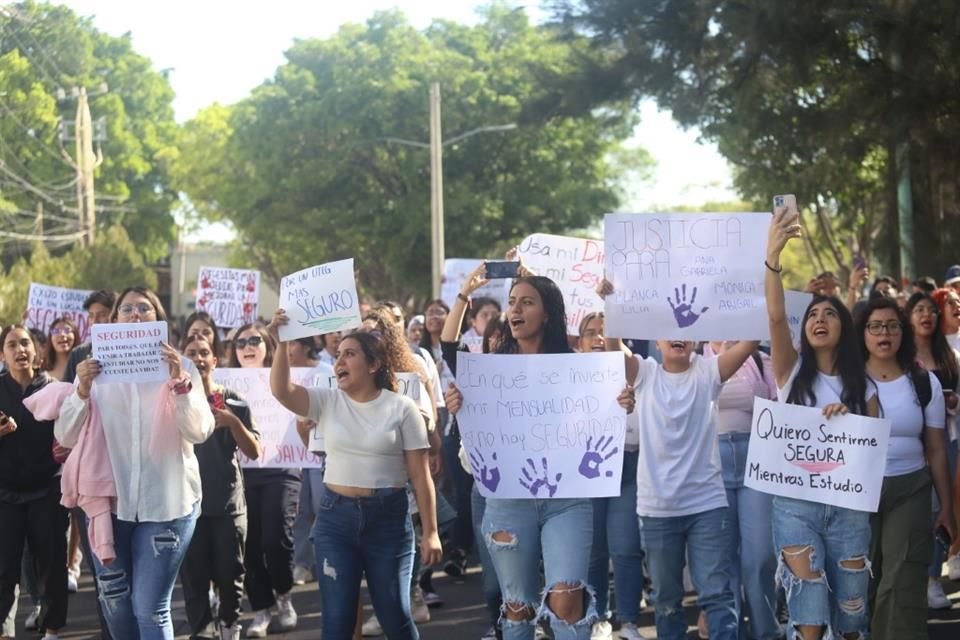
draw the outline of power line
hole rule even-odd
[[[37,144],[49,155],[72,169],[76,168],[64,158],[62,154],[54,150],[35,137],[34,129],[29,127],[21,120],[17,117],[4,100],[0,96],[0,107],[27,135],[27,137],[33,140]]]

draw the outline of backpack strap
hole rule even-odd
[[[928,372],[922,368],[914,368],[911,372],[911,378],[919,402],[922,410],[924,413],[932,398],[932,386],[930,381]]]

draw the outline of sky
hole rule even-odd
[[[476,22],[477,0],[273,0],[265,3],[233,0],[53,0],[71,7],[78,15],[94,17],[94,27],[112,35],[131,33],[134,49],[152,60],[156,70],[170,69],[170,81],[176,93],[174,105],[178,121],[188,120],[200,109],[215,102],[229,105],[242,99],[284,63],[283,53],[296,39],[330,37],[344,22],[362,23],[376,11],[399,7],[416,27],[424,28],[436,17],[466,23]],[[712,144],[698,144],[698,131],[678,129],[668,112],[659,111],[654,103],[646,100],[641,106],[641,122],[629,144],[644,146],[657,161],[657,169],[649,183],[630,185],[622,210],[638,212],[678,205],[695,205],[710,201],[734,199],[729,168]],[[538,0],[516,1],[511,4],[525,7],[534,20],[546,18]]]

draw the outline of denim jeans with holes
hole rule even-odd
[[[99,599],[111,634],[114,638],[128,640],[174,640],[174,632],[171,614],[171,596],[178,573],[192,538],[200,507],[199,501],[191,513],[181,518],[166,522],[134,522],[122,521],[113,516],[114,544],[117,558],[105,567],[93,556],[94,567],[100,587]]]
[[[868,623],[867,602],[870,573],[869,547],[871,536],[869,513],[780,496],[775,496],[773,506],[773,530],[775,549],[779,552],[777,581],[786,591],[790,620],[788,629],[803,625],[828,627],[837,636],[866,633]],[[784,555],[803,555],[808,547],[811,551],[810,569],[818,578],[811,580],[798,578],[785,563]],[[783,548],[793,548],[789,554]],[[842,566],[845,561],[853,567]],[[793,639],[788,631],[787,638]]]
[[[593,596],[587,586],[588,563],[592,539],[593,508],[589,499],[491,499],[487,500],[482,526],[483,535],[499,580],[504,603],[504,611],[528,608],[536,612],[536,617],[548,618],[555,640],[589,640],[596,614]],[[557,618],[547,605],[547,597],[552,590],[585,589],[583,618],[573,624]],[[535,618],[521,621],[510,620],[504,615],[501,619],[504,640],[533,640],[535,635]],[[541,555],[543,559],[546,587],[541,596],[539,570]],[[495,540],[493,536],[510,538],[504,541]]]

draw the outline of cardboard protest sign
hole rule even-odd
[[[91,326],[92,357],[99,361],[102,367],[101,372],[95,380],[99,383],[121,383],[162,382],[170,377],[168,364],[162,360],[161,343],[168,340],[168,324],[163,321],[150,322],[99,324]]]
[[[452,307],[464,282],[469,276],[484,260],[478,259],[453,258],[445,260],[443,278],[441,288],[441,298],[447,305]],[[507,292],[507,285],[505,280],[492,280],[472,293],[473,298],[487,297],[495,300],[504,308],[506,304]]]
[[[218,326],[226,328],[239,327],[257,320],[260,272],[255,270],[236,269],[213,267],[201,267],[199,271],[197,289],[196,310],[209,313]]]
[[[557,498],[619,496],[627,416],[616,400],[625,380],[623,355],[619,353],[564,354],[542,355],[486,355],[460,352],[458,356],[457,386],[463,395],[463,405],[457,415],[463,445],[470,460],[479,491],[487,498]]]
[[[305,447],[296,430],[296,416],[282,406],[271,393],[269,381],[270,368],[225,368],[213,370],[213,381],[239,394],[250,408],[253,420],[261,438],[263,453],[259,459],[251,460],[240,453],[241,466],[248,468],[319,468],[323,466],[322,458]],[[306,387],[320,386],[325,388],[333,377],[333,370],[327,365],[321,364],[314,368],[300,367],[291,368],[291,381]]]
[[[801,338],[801,333],[806,310],[812,300],[813,296],[811,293],[789,290],[785,290],[785,304],[788,323],[790,329],[792,344],[799,345]]]
[[[89,337],[88,317],[87,311],[83,309],[83,303],[92,291],[45,285],[31,282],[28,295],[26,323],[27,328],[36,329],[48,335],[51,327],[56,320],[66,318],[73,322],[78,328],[80,342],[86,341]]]
[[[605,235],[604,249],[607,278],[614,284],[614,293],[605,299],[607,336],[644,339],[717,340],[763,339],[770,337],[764,292],[764,258],[771,215],[764,213],[664,213],[660,214],[607,214],[604,221]]]
[[[752,430],[746,464],[745,485],[761,492],[869,512],[877,512],[884,475],[887,447],[891,426],[890,421],[848,414],[825,419],[821,409],[770,401],[757,397],[754,406]]]
[[[556,282],[564,295],[568,335],[578,335],[581,319],[593,311],[603,311],[603,300],[595,292],[596,286],[603,278],[604,258],[602,241],[538,233],[527,237],[519,244],[518,253],[526,266],[539,275],[547,277]]]
[[[355,328],[361,324],[358,295],[356,290],[353,263],[353,258],[307,268],[284,277],[281,282],[279,306],[286,311],[290,321],[288,325],[280,327],[279,337],[284,342],[299,338]]]

